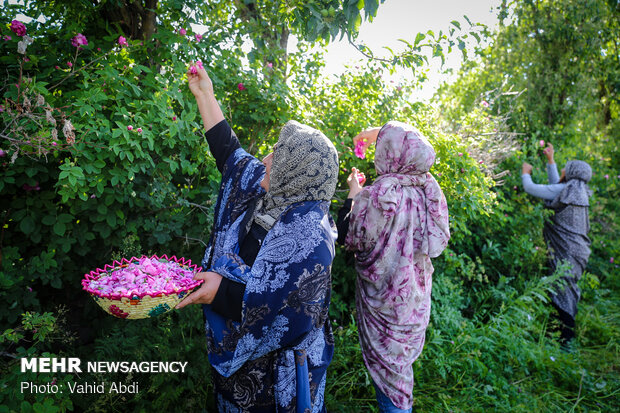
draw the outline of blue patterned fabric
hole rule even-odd
[[[246,214],[251,214],[256,201],[265,193],[260,184],[265,172],[263,164],[242,149],[237,149],[226,162],[216,209],[213,235],[202,262],[202,267],[246,286],[243,302],[241,323],[225,319],[207,305],[203,306],[206,322],[206,330],[209,359],[216,372],[214,376],[219,412],[324,412],[323,397],[327,367],[333,356],[333,339],[328,316],[331,286],[331,265],[335,252],[336,230],[330,216],[328,201],[308,201],[296,203],[283,213],[264,239],[253,266],[249,268],[239,257],[239,241],[246,233]]]

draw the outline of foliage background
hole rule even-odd
[[[214,82],[217,97],[244,146],[259,156],[269,152],[280,127],[287,119],[297,119],[323,130],[340,151],[342,185],[334,203],[334,214],[346,193],[344,179],[353,165],[374,178],[371,154],[363,161],[353,156],[351,138],[364,128],[396,119],[415,124],[430,138],[439,155],[433,169],[450,203],[452,239],[448,249],[434,263],[433,310],[424,352],[415,365],[414,409],[426,411],[619,411],[619,305],[618,256],[619,189],[618,120],[618,4],[612,0],[504,2],[498,10],[502,24],[494,34],[479,25],[453,21],[452,33],[417,33],[405,52],[386,59],[371,58],[360,68],[352,67],[336,79],[323,77],[321,52],[309,52],[311,46],[325,44],[341,35],[354,40],[362,18],[373,19],[380,1],[276,1],[186,2],[167,0],[80,2],[57,0],[13,5],[4,0],[0,9],[0,62],[1,66],[0,159],[0,326],[2,345],[0,411],[139,411],[164,410],[215,411],[199,308],[193,308],[154,319],[129,322],[106,316],[78,287],[82,274],[116,258],[147,253],[167,253],[199,260],[209,233],[219,176],[201,134],[201,125],[184,74],[190,61],[202,58]],[[578,157],[593,166],[591,213],[592,256],[581,283],[583,295],[578,316],[577,341],[570,352],[561,351],[552,328],[547,293],[550,283],[541,228],[549,214],[538,201],[521,192],[520,165],[525,160],[535,165],[534,181],[544,182],[544,163],[538,141],[553,141],[559,166]],[[362,361],[353,319],[355,274],[350,258],[340,249],[333,266],[333,299],[331,313],[338,342],[326,393],[329,411],[374,411],[374,392]],[[188,374],[81,376],[19,373],[19,358],[50,354],[93,360],[188,360]],[[456,81],[442,87],[431,103],[410,103],[408,94],[424,76],[428,50],[438,59],[453,49],[463,51],[467,37],[489,39],[489,47],[480,46],[464,65]],[[140,393],[134,396],[20,393],[20,381],[53,382],[59,384],[75,381],[139,381]],[[22,55],[17,50],[20,39],[7,26],[20,13],[46,20],[26,24],[33,41]],[[410,67],[418,76],[413,84],[385,85],[379,76],[397,66]],[[300,37],[300,52],[286,53],[289,35]],[[78,51],[69,40],[81,32],[90,43]],[[206,33],[194,33],[194,22],[207,26]],[[245,56],[240,47],[248,40],[253,51]],[[121,34],[130,40],[124,49],[116,42]],[[370,57],[373,51],[357,46]]]

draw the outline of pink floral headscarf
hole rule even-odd
[[[375,162],[378,178],[355,198],[345,246],[355,253],[358,276],[356,289],[356,300],[359,335],[365,363],[376,385],[402,410],[412,407],[413,372],[412,364],[422,351],[430,313],[430,301],[433,267],[429,258],[438,256],[445,248],[450,237],[447,203],[439,185],[429,171],[435,160],[435,151],[426,138],[410,125],[393,121],[386,124],[379,132],[376,145]]]

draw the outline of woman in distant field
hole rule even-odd
[[[577,283],[586,267],[590,253],[590,240],[587,235],[589,231],[589,199],[591,192],[587,185],[592,175],[591,167],[585,162],[577,160],[567,162],[559,177],[554,157],[553,145],[549,144],[543,151],[547,159],[548,185],[534,184],[531,177],[532,166],[525,162],[522,167],[522,179],[524,190],[529,194],[545,200],[546,207],[553,210],[554,214],[550,222],[545,223],[543,233],[549,252],[550,269],[553,273],[562,264],[568,265],[570,271],[562,276],[563,283],[557,285],[552,295],[552,304],[557,312],[557,317],[561,324],[561,342],[566,345],[575,335],[575,320],[580,293]]]
[[[364,140],[366,146],[376,141],[374,162],[378,178],[369,186],[362,188],[355,167],[347,180],[350,190],[348,198],[338,214],[339,241],[355,254],[355,267],[358,273],[356,288],[357,321],[363,358],[373,380],[380,412],[410,412],[413,404],[413,363],[422,352],[430,313],[433,266],[430,259],[440,255],[447,245],[450,235],[447,203],[440,187],[429,171],[435,160],[435,151],[426,138],[418,130],[404,123],[391,121],[382,127],[364,131],[353,139],[355,143]]]

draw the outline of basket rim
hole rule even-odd
[[[158,260],[165,259],[170,262],[174,262],[180,265],[189,267],[189,269],[198,270],[199,266],[191,263],[191,259],[182,258],[177,258],[176,255],[169,257],[165,254],[160,256],[153,254],[152,256],[142,255],[140,258],[133,256],[129,259],[123,257],[120,261],[114,260],[112,264],[107,264],[102,268],[97,268],[85,274],[81,282],[83,290],[94,296],[105,298],[112,300],[119,300],[122,298],[127,298],[132,299],[136,297],[140,299],[149,296],[153,298],[172,295],[191,290],[204,282],[204,280],[196,280],[187,286],[171,292],[145,293],[103,293],[97,290],[91,289],[88,285],[90,281],[96,279],[108,271],[144,258],[154,259]]]

